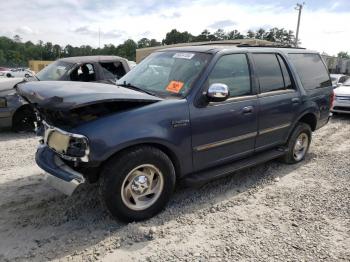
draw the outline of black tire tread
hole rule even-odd
[[[294,164],[303,160],[302,158],[300,161],[296,161],[293,156],[293,150],[295,141],[300,134],[300,133],[304,131],[308,134],[309,138],[309,143],[308,148],[306,152],[307,153],[311,142],[312,136],[312,131],[310,125],[309,125],[305,123],[299,122],[295,127],[290,136],[287,143],[287,147],[288,151],[287,152],[281,159],[281,161],[287,164]]]
[[[175,186],[175,181],[176,179],[174,167],[169,157],[162,151],[155,147],[144,145],[146,146],[138,146],[123,151],[110,158],[102,170],[99,180],[99,193],[102,205],[108,209],[112,216],[122,221],[127,222],[138,221],[150,218],[162,210],[165,205],[168,201]],[[109,189],[108,188],[115,179],[117,179],[114,170],[124,170],[128,168],[127,165],[133,162],[148,158],[150,155],[169,166],[169,174],[164,174],[164,179],[168,179],[169,183],[166,189],[165,187],[163,193],[154,205],[143,211],[138,211],[139,215],[134,211],[130,211],[128,215],[127,213],[117,209],[119,208],[112,203],[109,203],[108,197],[107,197]],[[166,182],[164,186],[166,187]]]

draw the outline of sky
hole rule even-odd
[[[87,45],[99,47],[99,29],[100,31],[100,45],[109,44],[117,45],[130,38],[136,41],[144,37],[156,39],[160,41],[164,38],[166,33],[175,28],[180,31],[187,31],[195,35],[200,34],[205,28],[213,32],[220,28],[226,31],[237,29],[242,33],[262,27],[266,29],[277,27],[296,31],[297,17],[298,13],[295,9],[295,5],[298,0],[291,1],[283,0],[222,0],[218,1],[208,0],[196,0],[192,1],[178,0],[146,0],[142,1],[126,0],[60,0],[56,1],[48,0],[13,0],[9,1],[1,0],[0,9],[0,35],[12,37],[16,34],[20,35],[24,41],[31,41],[36,43],[40,40],[64,46],[70,44],[74,46]],[[300,38],[303,47],[334,55],[341,51],[350,52],[350,0],[306,0],[301,19]]]

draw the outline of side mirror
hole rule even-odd
[[[226,84],[218,83],[214,83],[210,85],[206,95],[209,101],[212,102],[221,102],[227,100],[229,96],[229,90],[227,85]]]

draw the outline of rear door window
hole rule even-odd
[[[256,70],[259,78],[260,90],[261,93],[269,92],[274,91],[281,90],[285,89],[284,79],[282,73],[281,67],[276,54],[272,54],[268,53],[269,54],[253,54]]]
[[[318,54],[296,54],[288,54],[297,71],[304,88],[307,90],[311,90],[313,89],[331,86],[332,84],[331,80],[326,67],[321,58]]]

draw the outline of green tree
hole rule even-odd
[[[255,34],[255,38],[258,39],[264,39],[264,38],[266,31],[262,28],[261,28],[257,30]]]
[[[180,32],[175,29],[174,29],[167,33],[165,39],[163,40],[163,44],[168,45],[182,43],[192,42],[194,37],[189,33],[187,31],[183,32]]]
[[[162,44],[155,39],[151,39],[150,42],[150,47],[154,47],[159,46]]]
[[[53,57],[54,59],[62,57],[61,56],[62,49],[60,45],[56,44],[54,45],[53,45],[52,49],[53,53]]]
[[[3,50],[0,50],[0,66],[5,66],[6,64],[6,60],[5,55]]]
[[[246,38],[253,39],[251,38],[255,38],[256,35],[255,32],[254,32],[250,30],[249,30],[246,35]]]
[[[227,38],[229,40],[242,39],[244,38],[244,34],[243,36],[238,30],[233,30],[229,32],[228,31]]]
[[[67,57],[73,56],[73,52],[74,50],[73,46],[72,46],[68,44],[69,45],[66,45],[63,51],[64,52],[64,56]]]
[[[128,39],[122,44],[117,47],[117,54],[129,60],[135,61],[136,55],[136,53],[137,43],[131,39]]]
[[[13,40],[17,43],[21,43],[22,42],[22,38],[20,36],[16,34],[13,38]]]
[[[144,38],[140,39],[137,43],[137,47],[139,48],[143,48],[150,47],[151,45],[151,41],[147,38]]]
[[[215,31],[214,33],[215,39],[218,40],[225,40],[227,39],[227,35],[225,33],[223,29],[217,29],[216,33]]]
[[[209,30],[206,29],[202,31],[198,36],[194,37],[194,41],[196,42],[209,41],[213,41],[217,40],[216,36],[209,31]]]
[[[337,57],[340,58],[346,59],[350,59],[350,54],[347,52],[342,51],[338,53]]]

